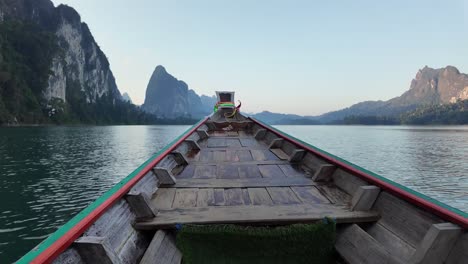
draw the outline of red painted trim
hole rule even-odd
[[[395,195],[436,215],[451,222],[458,224],[464,229],[468,229],[468,219],[449,210],[424,199],[399,188],[398,187],[374,177],[356,168],[316,150],[293,139],[286,135],[274,130],[267,126],[252,118],[249,118],[260,126],[290,142],[303,148],[333,164],[344,169],[361,178],[378,186]]]
[[[34,259],[31,263],[37,264],[42,263],[50,263],[66,249],[83,233],[108,209],[117,201],[122,197],[140,180],[160,161],[202,125],[205,123],[208,118],[207,116],[199,125],[195,126],[169,148],[154,159],[145,167],[132,179],[123,186],[120,190],[115,193],[88,215],[72,228],[63,236],[61,237]]]

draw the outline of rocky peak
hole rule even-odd
[[[167,72],[163,66],[159,65],[154,70],[147,87],[145,101],[142,107],[143,110],[150,113],[155,114],[160,117],[167,118],[187,117],[198,118],[207,115],[211,110],[214,104],[210,104],[210,100],[201,100],[200,96],[193,90],[189,89],[187,84],[183,81],[179,80]],[[210,105],[205,105],[204,102]]]

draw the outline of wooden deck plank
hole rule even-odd
[[[225,204],[224,191],[224,189],[220,188],[218,188],[213,190],[214,192],[215,205],[217,206],[221,206]]]
[[[321,185],[317,185],[318,190],[333,204],[342,205],[347,205],[351,203],[351,201],[352,197],[343,191],[338,188],[334,186]]]
[[[258,167],[261,173],[264,178],[284,178],[286,177],[282,170],[277,166],[279,165],[259,165]]]
[[[215,152],[208,150],[202,149],[200,152],[199,161],[203,162],[203,161],[207,162],[206,161],[212,162],[213,160],[213,153]]]
[[[302,204],[298,205],[252,206],[225,206],[198,208],[175,209],[160,211],[157,217],[149,221],[136,223],[135,228],[142,230],[150,230],[162,228],[172,228],[177,224],[212,224],[235,223],[250,223],[273,224],[298,223],[313,222],[328,217],[336,219],[337,223],[347,223],[375,221],[379,216],[377,212],[371,211],[350,211],[343,207],[326,204],[317,204],[313,205]]]
[[[243,147],[248,147],[257,146],[259,145],[256,139],[252,138],[239,138],[240,142]]]
[[[174,200],[173,204],[173,208],[179,208],[196,207],[197,203],[197,197],[198,189],[196,188],[184,188],[180,189],[176,189],[175,197]]]
[[[176,179],[192,178],[194,176],[195,170],[195,166],[191,164],[188,165],[184,167],[184,168],[179,174],[175,175]]]
[[[239,165],[238,167],[239,173],[239,177],[242,178],[262,178],[262,176],[259,169],[257,165]]]
[[[227,165],[222,165],[218,166],[217,177],[219,179],[239,179],[239,172],[238,167],[237,165],[233,165],[225,164]]]
[[[218,150],[213,152],[213,161],[217,162],[222,161],[226,161],[226,150]]]
[[[253,205],[273,205],[273,202],[269,194],[265,188],[248,188],[248,191],[250,199]]]
[[[248,190],[249,189],[245,188],[240,189],[242,190],[242,194],[243,200],[245,205],[249,205],[252,204],[249,194]]]
[[[225,143],[228,148],[235,147],[241,147],[241,144],[238,138],[227,138]]]
[[[259,161],[275,160],[279,160],[279,158],[275,155],[268,149],[251,149],[251,152],[254,160]]]
[[[227,149],[226,152],[225,157],[225,161],[232,162],[239,162],[240,160],[239,156],[238,155],[236,150]]]
[[[301,203],[294,192],[288,187],[268,187],[267,190],[270,195],[272,200],[274,204],[282,205],[293,204],[297,204]]]
[[[285,165],[278,165],[283,172],[286,176],[287,177],[307,177],[307,176],[304,171],[301,170],[299,166],[296,166],[288,164],[283,164]]]
[[[242,189],[238,188],[233,188],[231,189],[226,189],[224,190],[225,200],[225,205],[228,206],[242,205],[244,204],[242,196]]]
[[[287,160],[289,159],[289,155],[285,153],[282,149],[278,148],[274,148],[269,150],[274,154],[281,160]]]
[[[159,188],[154,195],[153,199],[151,200],[151,204],[154,204],[153,208],[160,209],[168,209],[172,208],[173,201],[175,196],[176,190],[175,188]]]
[[[207,145],[208,148],[212,148],[227,147],[226,140],[226,138],[215,138],[217,137],[211,138],[212,137],[208,138]]]
[[[205,189],[200,189],[198,190],[197,201],[197,207],[202,207],[211,206],[215,205],[214,191],[210,188],[203,188]]]
[[[291,188],[301,200],[305,203],[310,203],[314,204],[319,203],[330,203],[330,202],[326,197],[321,194],[315,186],[298,186],[296,187],[291,187]]]
[[[321,183],[317,183],[308,178],[294,177],[296,178],[251,178],[229,179],[184,179],[178,180],[176,184],[172,187],[181,188],[233,188],[274,187],[304,186],[320,186]]]
[[[200,166],[196,166],[193,178],[202,179],[212,178],[216,178],[217,174],[217,170],[216,166],[212,165],[198,165]]]
[[[240,162],[251,161],[253,161],[253,158],[251,152],[248,150],[239,150],[237,151],[237,155],[238,157]]]
[[[287,161],[277,160],[270,160],[266,161],[241,161],[235,163],[237,163],[245,165],[251,165],[249,164],[258,165],[287,165],[291,164]],[[216,162],[212,160],[210,161],[194,161],[190,162],[190,165],[218,165],[229,164],[233,164],[233,162],[231,161]]]

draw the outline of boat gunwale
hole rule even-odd
[[[83,209],[76,215],[48,237],[18,260],[16,263],[50,263],[63,252],[99,218],[103,214],[137,184],[154,166],[175,149],[186,139],[208,120],[209,115],[192,126],[155,154],[122,180],[96,199],[96,200]],[[84,215],[83,215],[86,210],[92,210]]]
[[[459,225],[464,229],[468,229],[468,220],[467,213],[452,207],[441,202],[393,181],[336,156],[296,138],[282,131],[260,121],[252,117],[247,117],[258,125],[270,131],[291,143],[295,144],[337,166],[370,183],[374,184],[399,197],[444,219]]]

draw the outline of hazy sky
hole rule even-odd
[[[453,65],[463,72],[468,72],[468,1],[407,1],[262,1],[244,0],[228,1],[214,0],[210,1],[100,0],[52,0],[56,5],[63,3],[74,7],[89,26],[97,42],[108,57],[120,91],[129,93],[135,103],[143,104],[147,83],[155,67],[159,64],[165,66],[168,72],[185,82],[199,94],[214,94],[215,90],[236,90],[236,98],[242,101],[244,111],[257,112],[262,110],[309,115],[313,115],[349,106],[363,100],[385,100],[399,95],[409,88],[410,82],[420,68],[426,65],[437,68]]]

